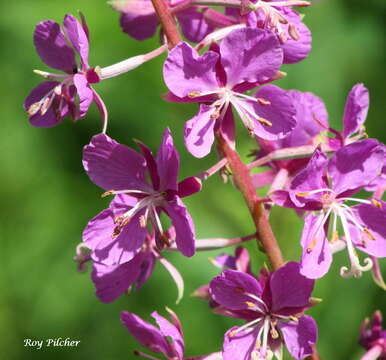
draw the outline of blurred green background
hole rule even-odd
[[[41,79],[31,69],[47,69],[34,51],[32,35],[35,24],[48,18],[60,22],[65,14],[82,10],[86,16],[91,32],[90,64],[106,66],[128,57],[148,51],[158,45],[156,39],[138,43],[123,34],[118,25],[118,16],[103,1],[87,0],[48,1],[40,0],[21,0],[0,3],[0,22],[2,49],[0,59],[1,83],[1,111],[0,152],[1,169],[0,276],[0,359],[133,359],[132,350],[137,347],[118,319],[121,310],[133,311],[148,320],[152,311],[157,310],[164,314],[164,306],[172,307],[180,317],[185,331],[186,356],[194,356],[220,350],[224,331],[235,321],[209,313],[205,303],[188,296],[195,288],[208,282],[218,271],[206,260],[219,252],[201,253],[191,259],[185,259],[179,254],[167,254],[168,259],[177,267],[185,278],[186,296],[178,306],[174,304],[176,293],[174,283],[159,264],[150,280],[140,292],[121,297],[112,304],[102,304],[96,299],[89,274],[79,274],[72,259],[75,247],[81,240],[81,232],[88,220],[107,205],[108,200],[100,198],[101,190],[90,182],[81,165],[81,149],[100,128],[99,117],[94,105],[87,118],[75,124],[65,121],[54,129],[31,128],[22,107],[23,99]],[[284,69],[289,75],[279,83],[285,88],[312,91],[323,98],[329,111],[331,124],[339,129],[346,95],[354,83],[364,82],[371,92],[371,107],[366,125],[369,135],[385,141],[383,110],[385,93],[384,69],[385,61],[384,33],[382,15],[386,9],[384,1],[339,0],[315,0],[314,6],[306,10],[305,21],[314,34],[313,50],[307,60]],[[170,125],[182,158],[181,177],[197,173],[210,166],[216,160],[214,155],[199,161],[188,155],[182,143],[183,123],[195,113],[195,105],[165,103],[159,97],[166,90],[161,78],[162,56],[130,73],[95,86],[108,106],[110,117],[109,134],[118,141],[131,145],[134,137],[142,140],[155,150],[165,127]],[[346,254],[338,254],[331,272],[317,283],[314,295],[325,300],[309,312],[318,320],[320,338],[318,346],[323,359],[358,359],[362,351],[357,347],[358,327],[364,317],[385,305],[385,294],[374,285],[368,272],[360,279],[343,280],[338,274],[340,266],[347,264]],[[198,237],[232,237],[253,233],[253,227],[239,194],[229,184],[224,186],[218,176],[206,181],[203,192],[186,200],[195,221]],[[298,260],[300,251],[299,240],[302,222],[289,210],[276,208],[273,212],[273,226],[287,259]],[[23,347],[23,338],[44,339],[58,337],[82,340],[78,348],[44,348],[40,350]],[[255,144],[240,130],[239,150],[246,155]],[[253,257],[255,266],[261,265],[265,258],[260,254]],[[255,243],[249,247],[256,252]]]

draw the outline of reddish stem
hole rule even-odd
[[[166,3],[164,0],[151,0],[164,31],[169,43],[170,48],[172,48],[181,42],[181,38],[179,34],[177,29],[175,20]]]
[[[281,251],[265,213],[264,206],[260,199],[258,197],[251,178],[250,173],[247,167],[241,160],[237,152],[219,135],[217,139],[222,152],[228,160],[228,164],[232,172],[235,183],[242,194],[251,214],[253,220],[257,231],[259,241],[263,247],[273,269],[275,270],[281,267],[284,263],[283,257]]]

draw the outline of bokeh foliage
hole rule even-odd
[[[81,167],[81,151],[92,135],[99,131],[99,115],[94,107],[86,119],[74,124],[67,121],[53,129],[31,128],[22,107],[24,97],[41,80],[30,71],[36,68],[45,70],[32,45],[32,34],[35,24],[44,19],[62,20],[64,14],[82,10],[87,18],[91,32],[90,64],[105,66],[159,46],[156,39],[138,43],[120,32],[117,15],[102,1],[83,0],[74,1],[21,0],[2,2],[0,14],[1,44],[1,106],[0,159],[1,163],[0,276],[0,359],[133,359],[132,350],[137,346],[119,322],[119,311],[126,309],[149,319],[149,312],[170,306],[177,312],[183,322],[188,356],[199,355],[220,349],[224,331],[233,324],[233,320],[211,314],[205,303],[188,296],[196,288],[218,273],[207,260],[218,252],[202,253],[188,260],[177,254],[168,254],[168,258],[179,268],[186,281],[186,296],[178,306],[174,305],[176,294],[174,285],[160,264],[150,280],[139,293],[123,297],[111,304],[102,304],[94,297],[94,290],[88,274],[77,274],[72,259],[75,247],[81,240],[81,232],[87,221],[105,206],[108,200],[100,198],[101,190],[91,183]],[[313,32],[313,49],[309,58],[301,63],[285,67],[288,77],[279,83],[285,88],[312,91],[323,98],[329,110],[331,125],[340,128],[345,97],[353,84],[363,81],[370,90],[371,104],[367,125],[369,135],[385,141],[383,113],[385,90],[384,74],[385,54],[382,15],[386,9],[384,1],[338,0],[315,0],[313,7],[306,10],[305,21]],[[216,160],[214,155],[199,161],[187,154],[182,141],[183,124],[195,111],[195,105],[165,103],[159,96],[165,91],[161,75],[163,58],[159,58],[119,78],[106,81],[96,86],[109,108],[110,118],[109,134],[118,141],[132,145],[132,138],[139,138],[155,150],[158,146],[163,129],[170,125],[182,159],[182,176],[195,174],[210,166]],[[361,351],[357,346],[358,327],[363,318],[385,304],[385,294],[373,284],[369,273],[358,280],[344,280],[338,276],[339,267],[347,262],[345,254],[339,254],[330,273],[317,283],[314,295],[325,300],[309,312],[318,320],[320,337],[318,346],[323,359],[358,359]],[[229,184],[224,186],[217,176],[205,183],[203,192],[186,200],[194,219],[199,237],[229,237],[250,234],[253,227],[239,194]],[[299,259],[301,222],[289,209],[274,209],[272,217],[274,229],[288,259]],[[82,342],[78,348],[44,348],[40,350],[23,347],[23,338],[42,339],[68,337]],[[255,146],[240,127],[239,151],[245,155]],[[264,256],[259,253],[254,259],[255,266],[263,264]],[[256,254],[256,245],[252,242],[248,247]]]

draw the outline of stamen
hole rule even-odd
[[[365,235],[371,240],[375,241],[376,239],[370,232],[366,226],[363,231],[364,231]]]
[[[342,225],[345,235],[347,247],[349,258],[351,264],[351,268],[349,269],[346,267],[342,267],[340,271],[340,275],[345,278],[348,278],[353,276],[359,278],[362,274],[362,272],[370,270],[372,268],[373,264],[372,260],[369,258],[364,259],[364,265],[360,265],[358,255],[357,255],[351,239],[351,235],[349,229],[348,223],[346,217],[347,211],[340,207],[337,208]]]
[[[294,23],[289,23],[288,32],[292,39],[296,41],[299,40],[300,36],[300,35]]]
[[[147,223],[147,219],[146,216],[142,215],[141,215],[139,219],[140,225],[140,227],[145,228],[146,228]]]
[[[35,115],[40,109],[41,107],[41,102],[39,101],[40,102],[36,102],[30,105],[30,106],[27,110],[28,115],[31,116]]]
[[[263,305],[265,312],[269,311],[267,306],[262,299],[261,299],[255,295],[250,293],[245,292],[244,294],[248,296],[258,302]]]
[[[314,236],[311,240],[311,241],[309,245],[306,250],[307,253],[311,253],[316,244],[317,240],[316,236],[315,238]]]
[[[114,190],[110,190],[108,191],[107,191],[101,194],[101,198],[103,198],[114,194]]]
[[[271,102],[268,100],[261,98],[257,98],[257,102],[258,101],[260,105],[271,105]]]
[[[347,201],[351,201],[367,204],[371,204],[372,202],[368,200],[355,198],[348,197],[344,197],[343,198],[339,198],[337,199]]]
[[[193,98],[201,96],[201,92],[197,91],[193,91],[189,93],[188,92],[188,96],[189,98]]]
[[[383,208],[383,206],[381,202],[375,199],[371,199],[371,203],[378,208],[381,209]]]
[[[233,337],[234,336],[241,331],[246,330],[244,329],[252,328],[253,326],[261,321],[262,321],[263,318],[258,318],[241,326],[236,329],[232,330],[228,335],[229,337]]]
[[[326,191],[329,192],[334,193],[334,190],[327,188],[321,188],[319,189],[310,191],[298,192],[297,191],[296,196],[303,197],[307,197],[307,196],[322,192]]]
[[[272,122],[271,122],[268,120],[264,118],[259,116],[257,119],[259,122],[266,126],[272,126]]]

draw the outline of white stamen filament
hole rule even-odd
[[[362,274],[362,272],[370,270],[372,268],[373,264],[372,260],[369,257],[364,260],[365,264],[363,266],[359,264],[359,259],[357,255],[354,247],[352,241],[346,216],[346,211],[341,207],[337,206],[336,208],[338,212],[342,225],[345,234],[345,238],[348,252],[351,266],[350,270],[346,267],[342,267],[340,271],[341,276],[345,278],[353,277],[360,277]]]
[[[260,322],[264,318],[258,318],[241,326],[229,333],[229,337],[230,335],[231,337],[242,331],[246,329],[248,329],[252,330],[253,326]]]
[[[363,199],[347,197],[342,197],[344,198],[339,198],[339,200],[350,201],[351,201],[367,204],[371,205],[372,204],[371,201]]]
[[[262,299],[255,295],[250,293],[243,293],[248,296],[254,300],[258,302],[262,305],[263,305],[264,309],[263,310],[264,312],[268,312],[268,308],[267,306]]]

